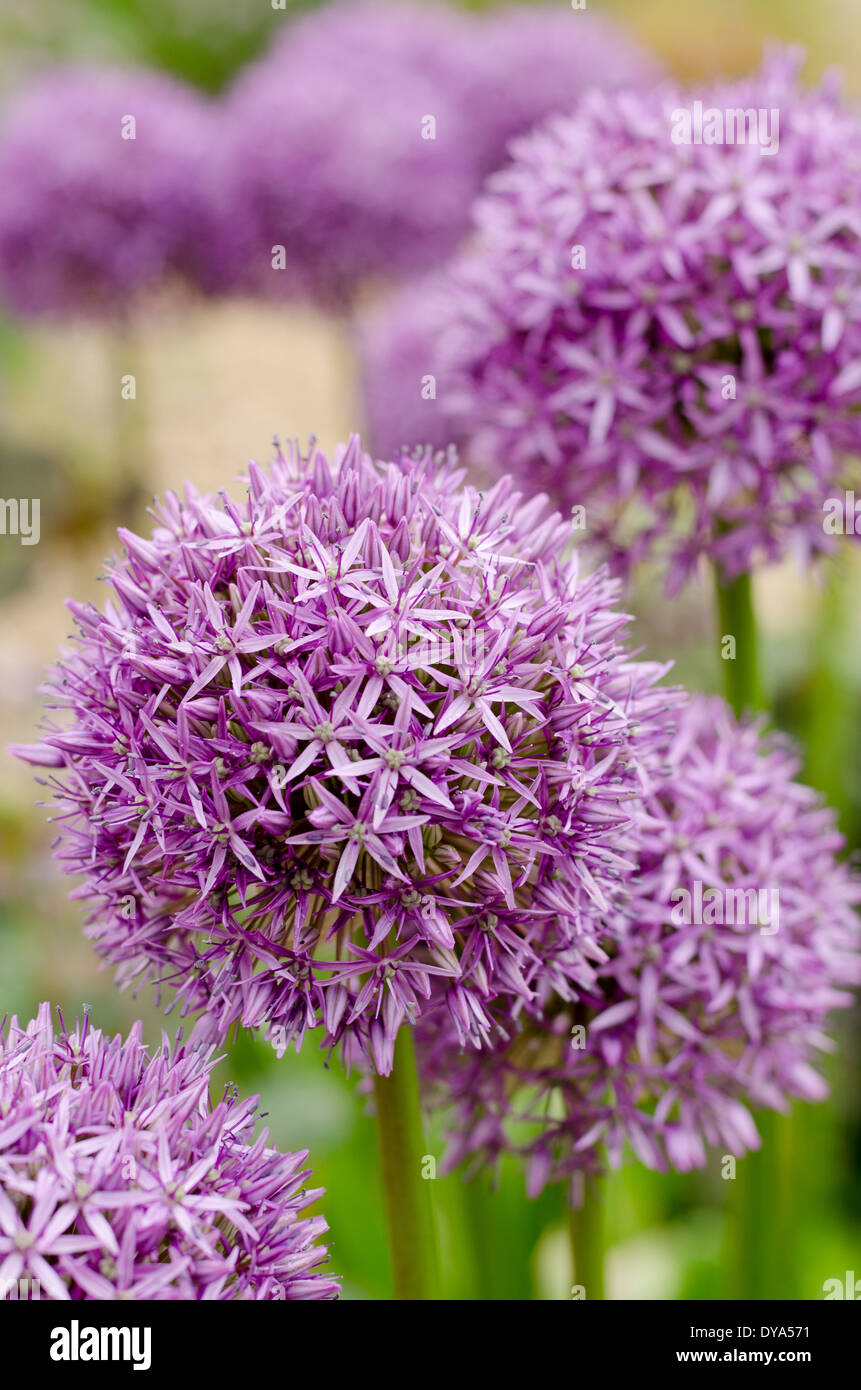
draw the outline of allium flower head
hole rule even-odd
[[[208,1095],[213,1059],[168,1042],[152,1057],[141,1040],[141,1025],[136,1023],[127,1037],[108,1038],[88,1023],[54,1033],[49,1004],[42,1004],[35,1020],[22,1027],[14,1017],[0,1032],[0,1282],[37,1281],[41,1297],[57,1300],[168,1299],[318,1300],[338,1297],[338,1283],[320,1268],[328,1258],[318,1239],[327,1229],[324,1219],[300,1215],[322,1192],[305,1189],[307,1153],[282,1154],[266,1146],[266,1132],[253,1138],[255,1100],[239,1101],[230,1089],[217,1104]]]
[[[474,156],[466,134],[457,73],[471,33],[466,21],[448,6],[405,3],[401,0],[339,0],[293,22],[264,58],[246,70],[228,95],[225,116],[226,161],[232,169],[235,212],[227,221],[223,267],[226,279],[274,294],[303,295],[343,309],[365,279],[390,278],[435,264],[452,250],[462,233],[476,184]],[[284,247],[286,266],[273,269],[274,247]]]
[[[390,280],[432,268],[454,249],[469,227],[468,210],[486,174],[502,162],[508,140],[555,110],[567,110],[586,85],[640,83],[655,75],[651,63],[628,39],[590,15],[560,14],[548,8],[468,17],[447,4],[394,0],[337,0],[290,24],[267,55],[241,75],[228,98],[224,122],[225,162],[233,186],[232,209],[215,241],[213,259],[225,285],[311,298],[340,310],[352,302],[365,281]],[[273,269],[273,248],[284,247],[285,264]]]
[[[774,54],[757,78],[696,94],[706,111],[764,113],[757,143],[675,143],[686,135],[684,113],[696,140],[694,95],[661,88],[651,94],[588,95],[572,116],[556,119],[515,145],[513,162],[492,179],[477,214],[478,243],[460,268],[447,363],[461,377],[457,405],[476,456],[549,492],[561,505],[586,504],[590,536],[613,547],[620,562],[655,550],[672,555],[671,583],[676,586],[706,552],[728,577],[792,549],[806,555],[834,544],[823,528],[823,503],[840,483],[847,455],[861,449],[861,168],[859,119],[841,107],[831,82],[811,93],[797,85],[798,54]]]
[[[0,134],[0,294],[10,308],[23,314],[49,313],[57,316],[121,312],[136,295],[156,285],[170,271],[190,271],[209,220],[204,169],[214,121],[202,99],[165,76],[132,69],[60,68],[25,90],[3,115]]]
[[[829,1010],[852,1002],[846,989],[861,982],[857,904],[861,899],[861,881],[835,857],[843,845],[832,815],[813,791],[795,781],[799,759],[779,736],[764,736],[757,723],[738,723],[722,700],[696,697],[684,708],[637,817],[639,851],[626,908],[612,919],[593,984],[569,1002],[546,992],[538,1007],[526,1006],[511,1039],[480,1055],[463,1051],[443,1014],[431,1015],[423,1030],[425,1072],[439,1100],[455,1106],[457,1117],[450,1156],[452,1163],[470,1155],[490,1162],[506,1151],[518,1152],[527,1162],[531,1189],[572,1177],[575,1200],[580,1172],[618,1164],[627,1145],[649,1168],[686,1170],[705,1163],[707,1143],[740,1155],[760,1144],[748,1105],[786,1110],[790,1099],[821,1100],[827,1089],[815,1066],[815,1054],[832,1046],[824,1031]]]
[[[374,464],[355,437],[330,466],[319,450],[280,452],[269,474],[251,464],[247,500],[168,495],[150,541],[120,531],[127,553],[108,572],[115,596],[105,609],[71,603],[81,634],[49,685],[50,702],[68,717],[24,757],[56,769],[58,858],[86,880],[79,894],[94,904],[89,933],[125,983],[150,974],[177,990],[185,1012],[202,1011],[205,1035],[221,1039],[237,1021],[285,1044],[321,1024],[328,1045],[344,1040],[348,1057],[361,1049],[385,1073],[399,1025],[416,1022],[436,978],[461,1037],[479,1039],[488,1033],[487,1000],[531,997],[539,944],[552,939],[571,947],[558,974],[586,971],[595,915],[605,912],[624,871],[626,803],[640,789],[641,769],[675,695],[652,687],[660,668],[631,659],[619,642],[626,618],[614,608],[617,584],[601,573],[584,577],[568,551],[569,527],[538,498],[525,505],[505,480],[483,496],[463,486],[452,462],[429,452]]]

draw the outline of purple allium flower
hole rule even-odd
[[[787,1110],[789,1099],[821,1100],[827,1089],[814,1064],[815,1053],[833,1046],[824,1032],[828,1011],[852,1002],[846,988],[861,982],[860,880],[836,857],[843,844],[832,815],[812,790],[796,782],[799,758],[780,736],[764,736],[758,723],[739,723],[722,700],[696,697],[685,707],[637,816],[639,853],[623,915],[608,919],[608,936],[591,982],[570,996],[546,991],[537,1008],[527,1004],[510,1039],[481,1054],[464,1051],[441,1010],[421,1025],[424,1071],[439,1101],[456,1107],[450,1162],[469,1156],[492,1162],[504,1151],[517,1152],[527,1161],[531,1191],[570,1177],[576,1202],[579,1172],[618,1164],[627,1144],[648,1167],[687,1169],[706,1163],[705,1144],[720,1145],[738,1156],[760,1144],[748,1105]]]
[[[589,82],[615,86],[648,80],[655,72],[647,58],[628,40],[598,19],[544,9],[469,18],[446,4],[388,0],[338,0],[292,23],[266,56],[240,76],[226,102],[224,162],[234,189],[221,236],[215,236],[213,258],[222,286],[307,297],[343,311],[366,281],[395,279],[432,268],[453,250],[469,227],[469,207],[487,173],[502,162],[508,140],[554,110],[567,109]],[[273,269],[273,248],[284,247],[284,265]]]
[[[464,423],[455,421],[446,404],[451,385],[437,367],[435,337],[446,316],[446,281],[442,275],[436,273],[407,282],[366,308],[356,320],[356,335],[366,432],[372,448],[380,457],[390,456],[401,448],[428,444],[439,450],[460,442]]]
[[[22,756],[56,769],[58,859],[86,881],[77,893],[94,906],[88,932],[126,984],[152,975],[177,991],[185,1013],[203,1011],[202,1035],[220,1039],[238,1022],[285,1045],[321,1025],[327,1046],[343,1041],[348,1059],[361,1051],[385,1074],[399,1025],[417,1021],[436,978],[460,1036],[478,1041],[489,1033],[488,1001],[531,997],[538,949],[554,940],[570,948],[555,972],[576,978],[625,867],[626,802],[641,789],[642,768],[676,693],[653,687],[662,669],[630,658],[619,642],[626,618],[614,608],[617,584],[602,573],[584,576],[568,552],[569,526],[538,497],[525,506],[506,479],[484,495],[463,486],[452,461],[428,451],[375,464],[353,438],[329,466],[319,450],[280,452],[269,474],[251,463],[247,500],[167,495],[150,541],[121,530],[126,552],[107,573],[115,595],[104,610],[71,603],[81,635],[48,686],[51,704],[70,718]]]
[[[389,278],[431,266],[453,249],[463,230],[476,185],[475,163],[462,110],[459,73],[472,31],[467,21],[447,6],[406,3],[402,0],[340,0],[293,22],[267,55],[241,75],[225,101],[225,160],[232,170],[234,210],[225,227],[223,265],[225,279],[273,294],[304,295],[343,309],[366,278]],[[285,247],[286,267],[273,270],[273,247]]]
[[[169,271],[191,271],[211,220],[204,170],[215,121],[202,99],[167,77],[135,69],[60,68],[25,90],[4,114],[0,138],[0,294],[10,308],[25,315],[47,312],[56,316],[122,312],[135,297],[160,282]]]
[[[323,1218],[300,1215],[322,1192],[305,1189],[307,1153],[282,1154],[266,1146],[266,1132],[253,1139],[255,1100],[239,1101],[231,1088],[215,1105],[208,1094],[213,1058],[167,1042],[150,1058],[137,1022],[127,1037],[109,1038],[88,1024],[54,1033],[49,1004],[42,1004],[35,1019],[22,1028],[14,1017],[0,1032],[0,1281],[37,1280],[41,1296],[54,1300],[165,1299],[321,1300],[338,1297],[338,1281],[320,1268],[329,1258],[317,1239],[328,1229]]]
[[[476,457],[549,492],[561,506],[586,505],[590,538],[610,543],[621,564],[655,548],[671,554],[670,584],[677,587],[705,552],[728,577],[792,549],[804,555],[833,546],[823,527],[823,502],[839,485],[847,454],[861,450],[861,171],[859,119],[840,106],[831,83],[809,93],[797,86],[798,54],[772,55],[757,78],[704,93],[705,109],[764,112],[760,135],[780,139],[769,155],[760,144],[675,144],[694,105],[691,95],[661,88],[652,94],[588,95],[573,115],[554,120],[516,145],[512,164],[493,178],[477,212],[478,244],[458,269],[459,293],[445,361],[461,378],[456,403]]]
[[[479,171],[483,177],[503,165],[509,140],[526,132],[553,113],[567,113],[586,90],[596,87],[606,91],[652,85],[661,75],[656,60],[619,27],[604,18],[557,4],[518,4],[491,10],[478,18],[465,94],[470,123],[469,138],[476,152]]]

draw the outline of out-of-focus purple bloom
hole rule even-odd
[[[846,989],[861,982],[860,881],[836,857],[843,844],[832,815],[813,791],[795,781],[799,759],[780,737],[764,736],[756,723],[738,723],[722,700],[696,697],[685,708],[642,803],[637,830],[639,852],[625,911],[608,919],[608,933],[592,984],[568,995],[545,992],[537,1009],[526,1003],[513,1036],[482,1054],[463,1051],[442,1011],[422,1025],[424,1071],[439,1102],[456,1107],[449,1160],[493,1161],[504,1152],[518,1152],[528,1164],[530,1188],[570,1178],[576,1203],[581,1172],[619,1164],[626,1146],[649,1168],[686,1170],[706,1163],[706,1145],[719,1145],[738,1156],[760,1144],[748,1105],[786,1110],[791,1099],[820,1100],[827,1091],[813,1059],[832,1046],[824,1031],[829,1010],[852,1002]]]
[[[445,363],[461,380],[452,398],[477,459],[520,476],[564,505],[586,505],[591,538],[608,544],[621,564],[654,550],[671,557],[670,584],[677,587],[706,552],[728,577],[791,550],[804,556],[834,546],[823,527],[823,503],[840,485],[847,455],[861,450],[861,168],[856,153],[861,131],[857,117],[841,107],[832,82],[808,93],[797,85],[798,54],[771,55],[758,77],[701,94],[704,109],[766,114],[760,138],[780,137],[769,155],[758,143],[678,143],[693,96],[662,88],[651,95],[591,93],[571,117],[558,118],[517,144],[512,164],[493,178],[477,213],[478,244],[461,265]]]
[[[307,1189],[306,1153],[282,1154],[266,1146],[266,1131],[253,1139],[256,1098],[240,1102],[231,1089],[214,1105],[208,1092],[213,1059],[163,1038],[162,1048],[151,1058],[142,1040],[141,1024],[135,1023],[127,1039],[107,1037],[88,1024],[54,1033],[49,1004],[42,1004],[35,1019],[22,1028],[14,1017],[0,1032],[0,1282],[37,1281],[43,1298],[55,1300],[171,1299],[314,1300],[337,1298],[338,1281],[320,1268],[329,1258],[317,1239],[328,1229],[323,1218],[301,1216],[323,1193]]]
[[[220,272],[225,283],[273,294],[304,295],[344,309],[364,280],[399,276],[435,264],[453,249],[463,230],[477,181],[457,76],[472,33],[468,21],[446,6],[370,0],[341,0],[293,22],[264,58],[245,70],[227,97],[224,117],[225,161],[231,171],[232,205],[222,233]],[[275,247],[285,248],[286,267],[272,268]]]
[[[0,145],[0,295],[12,310],[25,315],[122,314],[134,299],[173,272],[196,274],[198,256],[209,256],[204,244],[213,227],[208,161],[215,138],[215,116],[196,94],[167,77],[136,69],[59,68],[25,90],[3,115]]]
[[[504,164],[508,143],[554,113],[568,113],[583,94],[594,86],[604,91],[651,86],[661,75],[657,61],[622,29],[602,17],[558,4],[518,4],[489,10],[478,17],[465,94],[470,125],[469,138],[475,150],[480,174],[484,177]]]
[[[616,86],[649,80],[655,72],[647,58],[624,36],[591,16],[540,9],[469,17],[444,4],[381,0],[340,0],[292,23],[267,55],[241,75],[226,101],[224,162],[234,191],[220,234],[213,242],[213,275],[223,286],[310,298],[341,310],[352,303],[364,282],[393,279],[432,268],[451,252],[467,230],[470,205],[487,173],[502,162],[508,139],[556,109],[567,109],[588,83]],[[284,247],[284,265],[273,268],[273,248]]]
[[[452,461],[431,451],[374,464],[355,437],[330,466],[319,450],[281,452],[269,473],[251,464],[247,501],[168,495],[150,541],[121,531],[127,554],[108,570],[115,596],[105,609],[71,603],[81,635],[51,679],[49,701],[69,718],[22,756],[56,768],[58,859],[86,881],[78,893],[93,904],[89,933],[126,984],[151,975],[177,991],[184,1012],[202,1012],[201,1034],[220,1040],[237,1021],[285,1045],[321,1025],[328,1046],[344,1041],[347,1058],[364,1052],[380,1072],[389,1071],[397,1028],[420,1017],[435,979],[461,1037],[479,1041],[490,1033],[489,1001],[531,998],[536,960],[551,940],[570,947],[558,975],[588,978],[590,944],[625,871],[627,802],[639,792],[646,758],[677,695],[654,686],[661,668],[631,659],[619,642],[626,618],[614,608],[618,586],[603,573],[583,576],[569,550],[570,527],[538,497],[525,505],[505,480],[484,495],[463,486]]]

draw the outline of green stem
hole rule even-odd
[[[732,1285],[726,1292],[732,1299],[753,1300],[790,1299],[797,1297],[794,1211],[797,1207],[797,1194],[792,1187],[792,1117],[762,1110],[756,1117],[761,1140],[761,1149],[740,1159],[734,1184],[733,1257],[730,1266]]]
[[[729,1230],[733,1248],[729,1267],[731,1284],[727,1291],[729,1297],[755,1300],[792,1297],[791,1281],[794,1268],[793,1233],[789,1217],[791,1196],[789,1191],[792,1163],[792,1136],[789,1118],[765,1110],[756,1115],[762,1148],[740,1160],[732,1190]],[[737,715],[762,712],[767,708],[760,681],[758,638],[750,574],[743,574],[730,582],[717,575],[716,583],[725,696]],[[730,656],[727,639],[734,638],[734,653]]]
[[[461,1210],[459,1216],[464,1236],[464,1244],[468,1249],[472,1258],[472,1299],[479,1301],[491,1301],[507,1297],[499,1291],[499,1279],[505,1281],[507,1274],[516,1273],[528,1284],[528,1270],[522,1266],[514,1272],[509,1269],[511,1262],[505,1258],[499,1243],[500,1232],[499,1221],[501,1206],[498,1195],[492,1192],[481,1177],[460,1185]],[[513,1296],[529,1300],[528,1289]]]
[[[858,684],[855,668],[857,637],[855,593],[859,574],[856,557],[842,548],[828,559],[813,625],[810,659],[812,674],[807,692],[804,733],[805,763],[804,780],[825,796],[825,802],[836,812],[841,830],[852,841],[857,838],[855,782],[861,749],[857,718]],[[826,1164],[835,1184],[847,1183],[852,1161],[844,1130],[836,1117],[851,1110],[854,1079],[848,1067],[831,1068],[832,1105],[806,1107],[795,1123],[795,1190],[811,1209],[822,1202],[821,1174]]]
[[[573,1265],[573,1282],[583,1287],[587,1301],[605,1300],[602,1206],[602,1195],[599,1179],[589,1175],[586,1179],[582,1207],[569,1209],[569,1232]]]
[[[428,1181],[421,1174],[425,1156],[420,1107],[418,1076],[411,1027],[401,1026],[396,1040],[394,1065],[390,1077],[375,1076],[374,1083],[395,1298],[400,1301],[432,1300],[437,1297],[437,1249]]]
[[[851,773],[857,763],[856,716],[857,692],[853,669],[853,597],[848,556],[843,551],[829,559],[815,617],[811,656],[812,673],[807,696],[805,751],[805,780],[824,795],[828,805],[834,810],[844,831],[849,828],[852,812]]]
[[[741,716],[745,711],[760,712],[765,708],[759,677],[759,655],[751,576],[743,573],[731,582],[716,574],[716,590],[718,605],[720,654],[722,658],[724,692],[735,713]],[[733,638],[734,646],[729,645],[727,638]]]

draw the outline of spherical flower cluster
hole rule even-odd
[[[222,1039],[237,1021],[285,1045],[320,1024],[328,1046],[344,1040],[347,1058],[363,1053],[385,1074],[400,1024],[416,1022],[436,980],[461,1037],[480,1041],[489,1031],[487,1000],[529,998],[539,953],[552,940],[571,948],[556,973],[576,978],[625,868],[626,807],[676,694],[654,686],[662,669],[629,657],[619,640],[627,619],[615,609],[616,583],[601,572],[585,577],[568,551],[569,527],[538,498],[525,505],[504,480],[484,496],[462,485],[452,462],[430,452],[375,464],[354,438],[330,466],[318,450],[280,452],[269,474],[251,464],[247,501],[168,495],[151,540],[120,531],[127,552],[108,571],[115,598],[104,609],[71,603],[80,633],[48,687],[51,703],[68,717],[22,756],[55,769],[59,860],[86,879],[78,893],[94,904],[89,933],[125,983],[150,974],[179,992],[184,1013],[203,1011],[199,1036]]]
[[[255,1101],[238,1101],[231,1091],[216,1105],[208,1097],[212,1059],[163,1039],[163,1048],[150,1058],[136,1022],[128,1037],[110,1039],[88,1024],[54,1033],[49,1005],[43,1003],[35,1020],[21,1028],[15,1018],[0,1033],[0,1287],[21,1282],[20,1292],[54,1300],[167,1299],[319,1300],[338,1297],[338,1282],[319,1268],[328,1258],[318,1239],[327,1229],[324,1219],[300,1216],[322,1193],[306,1189],[305,1153],[282,1154],[265,1146],[265,1133],[253,1140]]]
[[[861,933],[855,905],[861,900],[861,883],[835,856],[844,843],[814,792],[795,781],[799,759],[778,736],[765,737],[756,723],[738,723],[721,700],[698,697],[689,702],[663,752],[666,760],[644,796],[636,834],[640,846],[626,911],[613,921],[592,981],[569,1000],[545,993],[539,1009],[527,1006],[509,1040],[480,1055],[464,1052],[442,1013],[421,1025],[424,1070],[438,1101],[456,1108],[450,1162],[470,1156],[488,1163],[510,1150],[527,1162],[530,1189],[571,1178],[575,1201],[582,1172],[618,1164],[627,1145],[649,1168],[686,1170],[705,1163],[707,1143],[740,1155],[760,1144],[748,1105],[785,1110],[790,1099],[820,1100],[827,1091],[812,1059],[830,1044],[824,1032],[828,1011],[852,1002],[846,988],[861,982]]]
[[[706,552],[728,578],[790,550],[806,555],[834,545],[823,527],[823,503],[839,488],[847,456],[861,449],[861,168],[859,119],[841,107],[831,83],[812,93],[798,87],[796,53],[773,54],[757,78],[707,91],[698,102],[673,90],[587,96],[573,115],[556,119],[515,145],[512,165],[494,177],[477,213],[478,244],[458,270],[459,291],[445,361],[460,379],[455,404],[477,457],[547,490],[562,506],[586,505],[590,537],[610,546],[620,564],[651,551],[671,555],[670,585],[676,587]],[[747,114],[757,122],[754,142]]]
[[[487,173],[502,162],[508,140],[554,110],[566,110],[588,84],[619,86],[649,81],[656,71],[648,58],[626,37],[590,15],[561,14],[548,8],[466,17],[448,5],[400,0],[338,0],[291,24],[267,55],[241,75],[227,99],[224,124],[224,161],[231,190],[230,208],[214,244],[213,273],[216,284],[313,299],[341,311],[352,304],[365,281],[389,280],[429,269],[449,254],[469,228],[469,207]]]
[[[232,208],[225,222],[221,256],[223,281],[275,294],[304,295],[341,310],[350,304],[363,280],[396,276],[431,266],[452,250],[462,232],[475,186],[474,159],[461,111],[459,72],[472,30],[450,7],[377,0],[340,0],[292,23],[265,57],[242,73],[226,99],[224,118],[225,161],[229,168]]]
[[[0,296],[12,310],[25,315],[47,313],[58,316],[123,312],[137,295],[152,288],[171,272],[192,272],[212,223],[204,167],[212,136],[214,118],[200,98],[167,77],[139,70],[61,68],[26,90],[4,115],[0,139]]]

